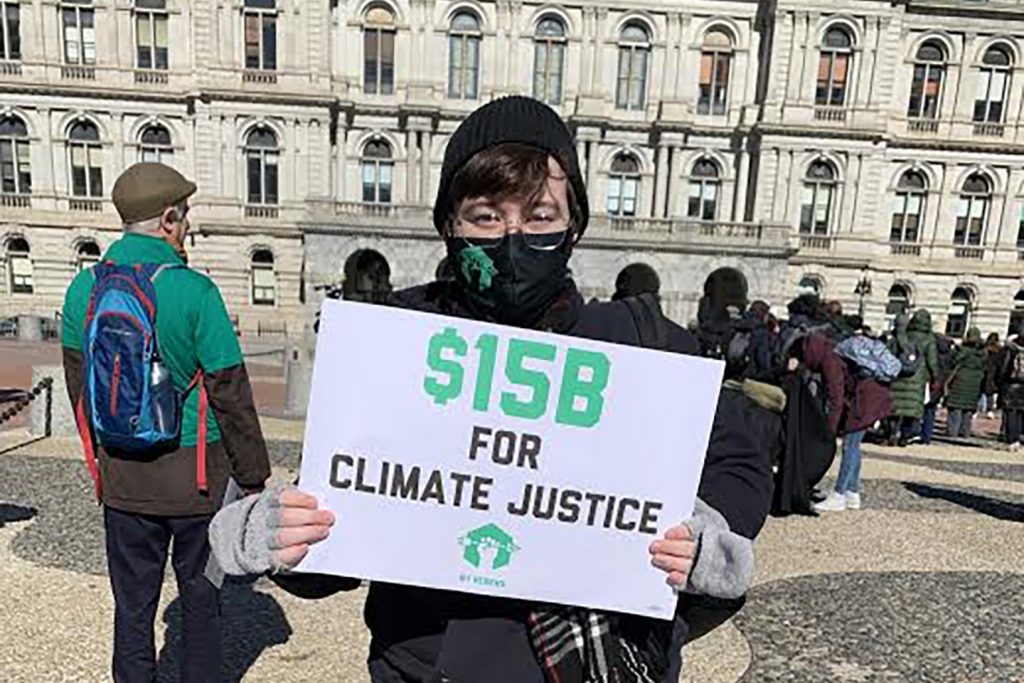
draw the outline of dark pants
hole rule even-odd
[[[115,603],[113,674],[116,683],[150,683],[156,680],[156,660],[154,644],[154,623],[169,548],[173,542],[173,565],[178,587],[181,610],[181,649],[179,656],[180,681],[187,683],[220,681],[221,655],[220,606],[219,592],[203,575],[210,551],[207,533],[212,516],[162,517],[130,513],[104,507],[108,567]]]
[[[1017,443],[1021,441],[1022,424],[1022,411],[1018,409],[1004,408],[1004,420],[1006,428],[1006,439],[1007,443],[1012,444]]]
[[[924,406],[924,413],[921,424],[921,443],[926,445],[931,443],[934,432],[936,417],[938,406],[937,401]]]
[[[947,435],[954,437],[970,437],[971,433],[973,416],[973,411],[957,409],[949,409],[947,420]]]

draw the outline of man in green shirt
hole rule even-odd
[[[271,469],[240,347],[218,288],[208,277],[185,267],[184,242],[189,229],[188,200],[197,187],[169,166],[143,162],[126,170],[115,183],[112,198],[124,224],[124,234],[105,254],[102,261],[122,265],[150,264],[167,265],[153,280],[156,297],[156,336],[161,356],[176,389],[185,396],[178,449],[123,457],[99,447],[92,473],[104,511],[108,564],[115,603],[113,675],[117,683],[149,682],[155,677],[154,620],[170,542],[174,543],[173,563],[182,604],[181,681],[218,681],[220,677],[220,608],[218,591],[203,575],[209,554],[207,527],[223,498],[229,476],[245,491],[260,491]],[[92,269],[80,271],[67,290],[63,311],[63,359],[70,401],[77,407],[85,385],[84,352],[87,313],[95,276]],[[209,405],[201,404],[199,386],[192,381],[200,372]],[[205,430],[200,428],[200,415],[206,413]],[[205,444],[197,443],[205,431]]]

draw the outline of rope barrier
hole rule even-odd
[[[21,392],[18,398],[11,401],[14,405],[0,413],[0,425],[12,419],[24,410],[45,392],[46,396],[46,416],[45,433],[48,437],[51,433],[52,393],[53,378],[46,377],[30,390]]]

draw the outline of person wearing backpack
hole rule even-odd
[[[675,622],[576,608],[371,581],[364,614],[371,635],[368,662],[370,680],[379,683],[403,681],[486,681],[490,683],[588,683],[599,680],[652,683],[678,679],[680,643],[699,634],[687,612],[692,594],[737,601],[746,590],[744,563],[752,559],[754,539],[765,520],[771,500],[771,468],[758,436],[747,428],[752,403],[740,392],[721,392],[698,493],[698,513],[690,520],[674,520],[672,528],[635,562],[663,570],[667,582],[681,590]],[[659,317],[656,298],[650,295],[615,301],[583,301],[568,266],[574,246],[584,236],[589,217],[586,187],[571,132],[555,111],[533,98],[515,96],[495,99],[466,118],[447,142],[434,209],[434,224],[455,267],[455,281],[436,281],[392,294],[391,306],[629,345],[696,355],[696,340],[684,331],[683,343],[673,344]],[[314,544],[331,534],[332,513],[317,509],[317,500],[296,490],[274,488],[224,507],[209,531],[216,555],[230,574],[274,572],[270,577],[286,590],[310,599],[358,587],[358,579],[279,571],[295,566]],[[573,558],[586,572],[588,557]],[[565,647],[550,648],[553,636]]]
[[[987,414],[988,419],[994,420],[997,407],[997,401],[999,374],[999,361],[1002,349],[999,334],[994,332],[989,334],[985,344],[985,369],[982,387],[983,393],[982,400],[979,404],[979,411]]]
[[[843,399],[835,416],[830,415],[830,425],[835,424],[835,434],[842,437],[842,457],[839,471],[833,490],[827,498],[814,506],[817,512],[859,510],[862,506],[860,478],[862,456],[861,446],[868,429],[877,422],[886,418],[890,414],[892,407],[889,390],[882,382],[891,381],[900,371],[900,363],[882,344],[865,333],[861,316],[849,316],[843,321],[853,334],[835,347],[834,355],[845,360],[841,367]],[[833,382],[839,384],[837,377]],[[819,353],[825,351],[819,347]]]
[[[952,356],[952,370],[946,382],[947,434],[952,437],[970,437],[973,415],[977,409],[982,390],[982,384],[985,367],[985,354],[980,331],[977,327],[971,327],[962,345],[954,348]]]
[[[904,316],[898,316],[892,342],[892,351],[901,361],[904,367],[904,375],[892,382],[891,389],[893,407],[890,437],[890,444],[905,447],[918,430],[918,426],[924,415],[926,388],[938,378],[938,360],[935,335],[932,331],[931,314],[925,309],[918,309],[907,322]]]
[[[103,509],[108,567],[115,606],[112,675],[116,683],[148,683],[156,678],[154,622],[170,544],[180,598],[182,623],[180,681],[220,681],[221,641],[219,591],[204,575],[209,557],[208,526],[224,497],[230,476],[246,492],[259,492],[270,473],[270,466],[238,340],[219,291],[210,278],[185,266],[184,245],[189,228],[189,199],[197,187],[173,169],[160,163],[141,163],[128,168],[114,183],[112,198],[125,230],[96,266],[80,271],[67,290],[63,310],[63,362],[69,397],[74,407],[96,496]]]
[[[1000,392],[1004,414],[1005,438],[1010,450],[1017,451],[1024,447],[1022,443],[1022,432],[1024,420],[1024,323],[1018,325],[1013,335],[1007,339],[1002,352],[999,394]]]

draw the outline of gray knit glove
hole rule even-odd
[[[279,498],[282,491],[293,487],[280,482],[267,487],[262,493],[250,495],[222,508],[214,517],[209,528],[209,538],[211,550],[224,572],[229,575],[261,574],[280,571],[287,568],[275,562],[273,552],[281,547],[276,538],[280,527],[280,507]]]
[[[698,553],[693,567],[690,572],[685,592],[726,599],[734,599],[743,596],[749,588],[753,576],[754,562],[753,541],[731,531],[727,520],[716,510],[698,497],[693,516],[685,523],[692,529],[694,538],[698,543]]]

